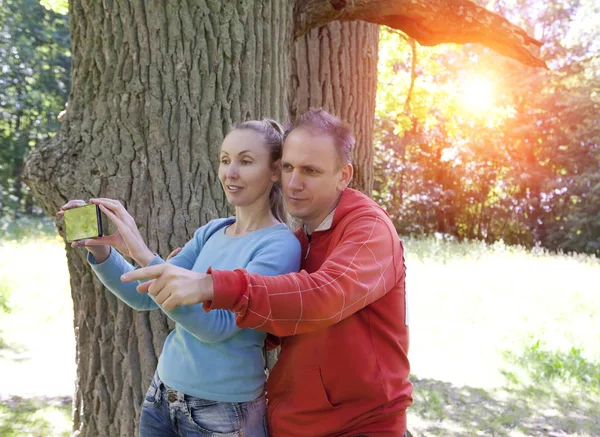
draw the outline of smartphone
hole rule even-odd
[[[67,242],[71,242],[91,238],[96,238],[104,235],[106,227],[106,220],[97,204],[89,204],[84,206],[65,210],[64,215],[64,220],[66,232],[66,238]]]

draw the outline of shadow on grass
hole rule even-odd
[[[585,359],[579,350],[573,349],[568,352],[556,352],[544,350],[538,342],[520,354],[505,353],[508,367],[502,371],[506,379],[506,385],[500,389],[486,390],[467,386],[457,387],[447,382],[430,379],[411,378],[414,385],[414,402],[409,411],[409,428],[414,436],[437,436],[452,437],[477,435],[498,437],[519,436],[600,436],[600,364]]]
[[[11,397],[0,399],[0,436],[7,437],[27,436],[32,437],[68,437],[71,433],[71,397],[57,397],[53,398],[43,397],[30,398]]]

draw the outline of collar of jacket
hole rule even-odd
[[[334,208],[331,212],[321,223],[313,232],[313,233],[318,231],[323,231],[331,229],[335,212],[337,208]],[[306,226],[303,222],[302,227],[304,232],[307,236],[313,234],[309,234],[307,230]]]
[[[331,229],[333,222],[334,216],[340,201],[343,195],[345,190],[340,193],[340,194],[332,211],[328,215],[312,233],[308,233],[305,223],[302,223],[302,227],[303,231],[307,237],[311,236],[313,232],[325,231]]]

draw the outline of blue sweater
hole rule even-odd
[[[265,381],[263,347],[266,334],[252,329],[241,329],[236,326],[234,313],[224,310],[205,312],[201,305],[178,307],[171,311],[164,310],[150,295],[137,293],[137,282],[125,283],[120,281],[121,274],[135,269],[113,248],[106,262],[98,264],[92,255],[88,253],[88,261],[98,277],[109,290],[134,309],[141,310],[160,309],[177,324],[167,338],[158,365],[158,374],[165,384],[183,393],[209,400],[228,402],[243,402],[253,400],[263,392]],[[179,254],[167,262],[196,272],[206,272],[209,267],[221,270],[245,269],[250,272],[272,276],[300,270],[300,245],[294,234],[282,223],[238,237],[227,236],[224,231],[226,226],[234,222],[235,218],[214,220],[198,229]],[[157,256],[149,265],[165,262]]]

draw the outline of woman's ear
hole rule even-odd
[[[278,182],[281,178],[281,160],[276,160],[272,165],[273,175],[272,173],[271,180],[273,182]]]

